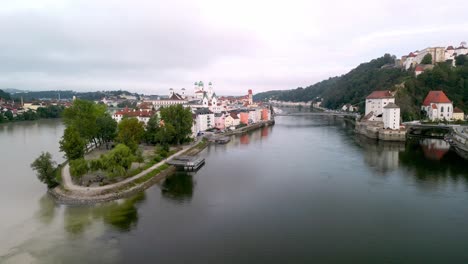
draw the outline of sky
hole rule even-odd
[[[387,0],[364,0],[342,1],[333,0],[279,1],[238,0],[234,1],[210,0],[192,1],[176,0],[39,0],[0,0],[0,89],[11,88],[34,90],[72,89],[78,91],[112,90],[121,89],[148,94],[168,94],[169,88],[193,90],[195,81],[211,82],[218,95],[241,95],[253,88],[254,93],[271,90],[293,89],[310,85],[333,76],[344,74],[361,63],[388,53],[399,56],[431,46],[459,45],[463,41],[468,41],[468,20],[466,16],[468,0],[454,0],[446,2]]]

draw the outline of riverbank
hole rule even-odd
[[[74,184],[71,177],[69,164],[64,165],[61,171],[62,184],[56,187],[47,191],[57,201],[62,204],[81,205],[107,202],[131,196],[148,188],[169,176],[175,172],[176,168],[167,164],[166,161],[181,155],[190,156],[195,156],[206,148],[211,143],[205,139],[203,139],[183,148],[183,149],[172,155],[165,160],[158,163],[134,176],[119,182],[103,186],[95,187],[85,187]],[[264,121],[254,124],[226,133],[224,135],[233,135],[245,133],[265,126],[269,126],[274,124],[274,120]]]

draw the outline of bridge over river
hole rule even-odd
[[[334,112],[295,112],[291,113],[278,113],[274,115],[277,116],[338,116],[343,117],[347,116],[352,117],[359,117],[359,114],[354,113]]]
[[[407,122],[403,123],[405,126],[409,135],[416,136],[432,137],[439,138],[443,138],[445,134],[449,133],[455,129],[462,128],[460,129],[468,128],[468,126],[456,125],[445,124],[441,123],[437,124],[423,124],[419,122],[413,122],[415,121],[411,122]]]

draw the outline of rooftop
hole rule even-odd
[[[423,104],[424,106],[428,106],[433,103],[451,103],[451,102],[448,97],[447,97],[443,91],[430,91],[424,100]]]
[[[366,97],[366,99],[378,99],[389,98],[393,98],[393,94],[389,91],[387,90],[385,91],[376,91],[372,92],[369,96]]]

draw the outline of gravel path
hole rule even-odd
[[[110,190],[119,188],[123,186],[144,176],[151,171],[164,164],[167,160],[171,159],[176,156],[181,154],[189,148],[193,146],[192,144],[185,147],[181,150],[164,160],[156,164],[134,176],[119,182],[103,186],[93,187],[86,187],[77,185],[73,183],[70,173],[69,164],[67,163],[62,169],[62,180],[63,186],[66,190],[71,191],[76,194],[87,195],[98,195]]]

